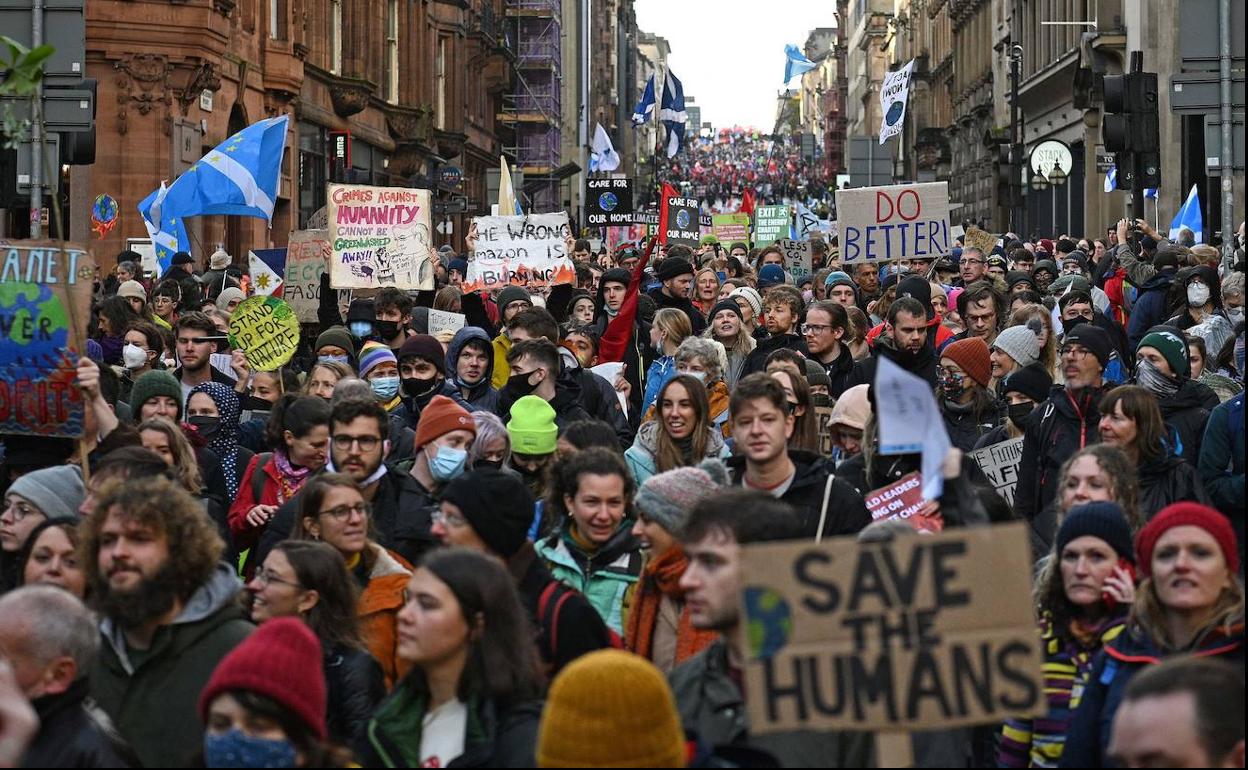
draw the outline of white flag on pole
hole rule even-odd
[[[884,144],[890,137],[901,134],[908,100],[908,94],[914,62],[913,58],[906,66],[887,75],[880,89],[880,101],[882,118],[879,139],[880,146]]]

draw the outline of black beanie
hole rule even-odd
[[[712,309],[707,318],[709,321],[715,318],[721,311],[730,310],[735,313],[743,321],[743,314],[739,306],[735,300],[731,299],[725,299],[717,303]]]
[[[1038,362],[1019,368],[1007,374],[1003,381],[1001,390],[1002,394],[1017,392],[1038,403],[1045,401],[1048,397],[1053,384],[1053,379]]]
[[[1097,359],[1103,368],[1108,365],[1113,346],[1109,336],[1104,330],[1089,323],[1083,323],[1068,331],[1062,341],[1063,345],[1074,343],[1080,344],[1091,352]]]
[[[660,281],[666,281],[677,277],[684,274],[688,274],[692,275],[695,271],[692,264],[687,260],[681,257],[669,257],[661,262],[656,271],[656,278]]]
[[[1134,563],[1134,550],[1130,527],[1120,506],[1115,502],[1097,501],[1076,506],[1067,513],[1058,532],[1055,544],[1058,558],[1067,544],[1081,536],[1091,536],[1099,538],[1113,548],[1119,558],[1124,558]]]
[[[443,491],[441,499],[458,507],[477,535],[491,551],[506,559],[516,553],[527,540],[527,533],[533,521],[535,506],[534,498],[520,477],[494,468],[485,467],[470,471],[451,481]]]
[[[627,269],[621,268],[613,268],[604,272],[598,281],[600,286],[606,283],[611,282],[623,284],[626,288],[630,284],[631,280],[631,274]]]

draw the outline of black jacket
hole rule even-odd
[[[810,354],[805,342],[801,335],[791,334],[773,335],[760,341],[752,352],[747,356],[741,375],[743,377],[752,373],[765,372],[767,359],[771,353],[782,348],[786,348],[797,352],[804,358],[809,358]]]
[[[832,399],[839,399],[844,392],[855,384],[853,375],[855,366],[854,358],[847,345],[840,344],[840,355],[828,363],[824,363],[816,358],[811,357],[824,368],[831,381],[829,393]]]
[[[127,767],[140,767],[138,758],[116,730],[108,716],[88,699],[89,686],[86,677],[77,679],[64,693],[43,696],[33,700],[32,705],[39,718],[39,731],[31,742],[22,758],[21,767],[100,768]]]
[[[594,418],[582,405],[581,379],[578,373],[579,369],[573,370],[563,366],[556,380],[556,392],[554,398],[549,402],[555,413],[555,422],[561,434],[572,422]],[[510,410],[515,401],[506,389],[499,393],[498,409],[497,414],[506,423],[510,418]],[[616,427],[612,422],[608,421],[609,426]]]
[[[378,704],[386,697],[384,674],[380,665],[366,650],[340,647],[323,653],[323,668],[327,689],[327,727],[331,742],[340,745],[353,745],[364,738],[366,728]]]
[[[531,544],[526,541],[517,552],[508,558],[508,566],[516,580],[520,598],[538,634],[537,645],[549,677],[553,678],[564,666],[582,655],[611,646],[610,634],[601,616],[581,593],[563,583],[561,591],[572,593],[564,601],[557,614],[558,625],[554,627],[555,612],[553,607],[547,609],[547,618],[540,617],[541,596],[550,584],[557,581]],[[548,632],[547,625],[553,626]]]
[[[1138,469],[1139,489],[1139,508],[1141,519],[1146,522],[1168,505],[1181,501],[1193,501],[1209,506],[1213,504],[1194,466],[1182,458],[1171,454],[1157,459],[1142,462]]]
[[[874,384],[876,369],[880,357],[888,358],[904,370],[923,378],[934,390],[938,382],[939,357],[930,338],[920,351],[915,354],[904,353],[897,350],[891,336],[881,334],[872,348],[870,357],[857,362],[852,376],[853,384]]]
[[[1000,414],[995,405],[987,408],[981,413],[977,414],[973,408],[973,404],[967,405],[952,404],[946,399],[940,398],[940,408],[946,430],[952,445],[964,452],[973,451],[981,437],[1000,425]]]
[[[1127,332],[1128,344],[1133,351],[1151,327],[1165,322],[1169,315],[1168,295],[1176,274],[1174,270],[1164,270],[1156,274],[1139,287],[1136,299],[1132,306]]]
[[[700,336],[706,327],[706,320],[689,299],[672,297],[665,294],[661,286],[650,291],[648,295],[656,303],[657,309],[672,308],[680,310],[689,317],[692,327],[694,336]]]
[[[1220,403],[1216,394],[1208,386],[1191,379],[1185,379],[1175,394],[1157,400],[1164,421],[1167,427],[1172,451],[1193,465],[1198,462],[1200,445],[1211,409]]]
[[[830,461],[811,452],[788,450],[789,457],[796,467],[796,473],[789,487],[779,499],[790,505],[798,516],[798,530],[792,534],[792,538],[814,538],[819,531],[819,522],[823,511],[825,491],[829,477],[833,477],[827,504],[826,520],[822,529],[823,537],[854,535],[872,521],[863,498],[850,484],[837,476]],[[742,454],[727,459],[732,484],[740,486],[744,484],[746,459]]]

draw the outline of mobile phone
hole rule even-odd
[[[1116,566],[1126,572],[1134,584],[1137,580],[1137,576],[1135,566],[1128,560],[1124,558],[1120,558]],[[1102,598],[1108,610],[1112,610],[1116,608],[1118,603],[1116,598],[1111,595],[1108,591],[1103,591]]]

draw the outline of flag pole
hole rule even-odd
[[[655,101],[654,105],[655,125],[653,168],[653,187],[656,191],[660,211],[664,203],[658,181],[659,171],[659,162],[661,127],[662,123],[660,115],[662,107],[662,97],[666,74],[663,62],[660,62],[655,75]]]

